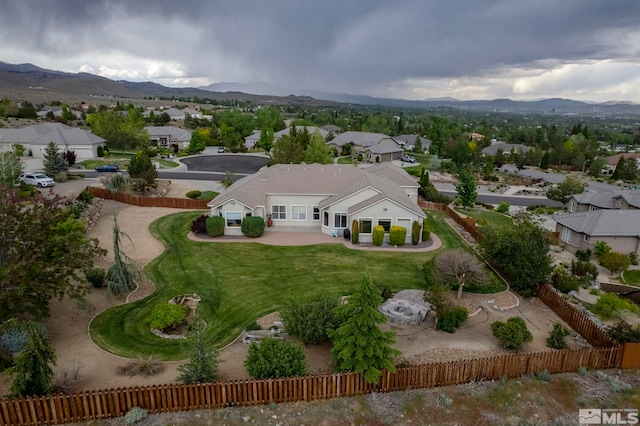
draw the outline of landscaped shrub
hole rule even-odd
[[[613,293],[604,293],[599,298],[595,305],[591,307],[591,311],[605,319],[608,319],[622,311],[626,310],[634,313],[638,311],[638,306],[634,303],[621,298]]]
[[[262,217],[256,216],[244,217],[241,223],[241,230],[244,235],[251,238],[257,238],[263,235],[265,228],[265,221]]]
[[[351,240],[352,244],[358,244],[359,242],[359,225],[358,221],[354,220],[352,221],[351,232]]]
[[[146,358],[142,357],[135,359],[117,367],[116,370],[116,374],[120,375],[133,376],[139,375],[144,377],[148,377],[159,373],[164,370],[164,365],[152,356]]]
[[[625,343],[640,343],[640,323],[635,328],[631,325],[625,321],[621,320],[613,327],[609,328],[608,332],[611,338],[622,344]]]
[[[594,247],[596,257],[599,258],[603,255],[612,251],[612,248],[606,242],[602,241],[597,241]]]
[[[533,337],[531,333],[527,328],[525,321],[520,317],[512,317],[505,322],[497,321],[491,324],[491,327],[493,335],[498,338],[503,346],[507,349],[516,351],[520,349],[524,344],[532,341]]]
[[[86,204],[91,204],[93,199],[93,195],[88,191],[86,190],[82,190],[78,197],[78,200],[85,203]]]
[[[308,369],[306,363],[304,350],[302,346],[286,341],[273,338],[265,338],[259,344],[251,343],[244,364],[248,373],[252,378],[259,379],[301,376],[307,374]]]
[[[98,146],[97,151],[97,156],[100,157],[104,157],[104,150],[102,146]]]
[[[450,333],[454,333],[456,329],[460,327],[460,325],[468,319],[468,308],[460,306],[456,306],[454,307],[443,307],[437,311],[437,329],[439,329]]]
[[[428,227],[428,222],[426,218],[423,220],[422,233],[422,241],[424,242],[428,241],[431,237],[430,236],[431,230],[429,226]]]
[[[204,234],[207,232],[206,227],[206,222],[209,217],[208,215],[204,214],[203,215],[193,220],[191,226],[191,231],[195,234]]]
[[[628,255],[632,266],[633,265],[638,265],[639,263],[638,255],[634,252],[633,252],[628,253]]]
[[[87,280],[92,286],[96,288],[100,288],[104,285],[106,274],[105,269],[101,268],[91,268],[85,272],[85,276]]]
[[[580,261],[587,262],[589,261],[592,253],[590,249],[586,248],[588,249],[581,250],[577,250],[575,254],[576,258]]]
[[[508,213],[510,208],[510,204],[504,201],[501,201],[496,209],[496,212],[506,214]]]
[[[0,346],[9,354],[14,355],[22,351],[28,343],[28,335],[27,331],[19,327],[13,327],[15,328],[10,328],[4,332],[0,338]],[[43,324],[38,324],[38,329],[41,336],[45,339],[48,337],[48,332],[46,328]]]
[[[372,233],[372,239],[373,245],[378,246],[382,246],[384,239],[384,234],[385,234],[383,226],[379,225],[375,226],[374,227]]]
[[[223,236],[224,234],[225,221],[224,217],[220,216],[213,216],[206,219],[206,232],[209,237],[216,237]]]
[[[631,263],[629,256],[622,253],[614,252],[608,252],[603,254],[599,257],[599,261],[600,265],[606,268],[613,274],[616,272],[623,271],[627,270]]]
[[[571,332],[561,324],[557,322],[553,324],[553,329],[550,331],[549,336],[546,341],[548,347],[556,349],[563,349],[567,347],[566,343],[565,338],[571,334]]]
[[[572,291],[578,290],[580,286],[580,280],[575,276],[570,273],[563,267],[558,267],[553,273],[551,278],[553,286],[563,293],[568,293]]]
[[[391,297],[392,297],[393,293],[390,286],[386,283],[384,283],[374,282],[375,286],[380,290],[381,297],[383,298],[383,301],[385,301]]]
[[[572,261],[571,266],[571,272],[575,275],[581,277],[589,276],[593,279],[597,278],[598,274],[598,269],[596,265],[588,261],[582,261]]]
[[[284,307],[280,309],[280,316],[288,334],[297,337],[304,343],[317,344],[330,340],[327,331],[338,326],[334,311],[339,304],[339,299],[335,296],[325,292],[320,292],[305,297],[296,295],[290,296],[286,301]]]
[[[406,239],[407,229],[401,226],[391,226],[389,232],[389,243],[394,246],[400,246],[404,245]]]
[[[159,330],[163,330],[171,327],[175,327],[184,321],[188,312],[188,308],[185,306],[177,304],[163,303],[156,305],[152,308],[151,312],[147,318],[147,321],[151,328]]]
[[[186,197],[187,197],[191,199],[197,199],[201,196],[202,192],[198,190],[193,190],[186,193]]]
[[[412,224],[412,228],[411,237],[412,245],[417,245],[420,241],[420,239],[422,228],[419,222],[415,220]]]
[[[125,423],[128,425],[134,424],[147,417],[148,413],[149,412],[145,409],[138,407],[133,407],[130,411],[126,413],[125,418]]]

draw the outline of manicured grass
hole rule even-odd
[[[440,238],[443,243],[443,248],[450,249],[457,249],[470,250],[469,246],[464,242],[454,229],[445,222],[445,218],[448,217],[444,212],[439,211],[423,210],[427,215],[427,221],[428,225],[434,234],[435,234]]]
[[[353,160],[348,156],[344,157],[339,157],[337,161],[338,164],[352,164],[353,162]]]
[[[212,191],[203,191],[198,199],[211,200],[218,196],[219,194],[218,192]]]
[[[631,285],[638,286],[640,285],[640,270],[628,270],[623,272],[622,277],[623,281],[627,284]]]
[[[90,159],[79,162],[78,164],[82,164],[88,170],[92,170],[99,166],[107,164],[117,164],[122,169],[126,168],[132,155],[127,154],[115,154],[108,157],[104,157],[100,159]],[[164,159],[158,157],[154,157],[150,159],[153,162],[157,161],[164,167],[170,168],[174,168],[179,165],[175,162],[170,160]]]
[[[157,161],[158,162],[164,167],[169,168],[173,168],[178,167],[179,164],[173,161],[156,157],[152,157],[151,160],[153,162]]]
[[[469,209],[459,208],[455,208],[456,211],[467,216],[473,217],[476,221],[479,226],[493,225],[498,227],[502,227],[513,226],[513,220],[511,217],[504,214],[489,210],[473,208]]]

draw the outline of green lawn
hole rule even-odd
[[[350,156],[347,156],[343,157],[339,157],[337,161],[338,164],[353,164],[353,161],[351,157]]]
[[[513,226],[513,220],[510,216],[493,211],[490,210],[473,208],[469,209],[459,208],[455,208],[456,211],[467,216],[473,217],[476,221],[479,226],[495,225],[499,227]]]
[[[222,346],[233,340],[252,321],[280,308],[287,297],[294,294],[304,295],[314,293],[322,289],[337,296],[349,294],[355,290],[363,273],[367,271],[376,282],[387,284],[395,291],[407,288],[423,288],[422,264],[441,251],[429,252],[410,252],[363,251],[348,249],[342,244],[326,244],[298,247],[270,246],[257,243],[229,243],[195,242],[186,238],[191,221],[201,214],[199,211],[173,214],[159,219],[150,226],[151,233],[162,242],[166,248],[163,254],[147,265],[144,272],[156,283],[157,291],[144,300],[111,308],[97,316],[91,323],[90,330],[93,339],[102,348],[122,356],[152,355],[165,360],[181,359],[183,346],[180,341],[162,339],[151,334],[145,320],[153,306],[181,294],[196,293],[202,297],[197,313],[208,322],[206,333],[216,346]],[[465,244],[443,220],[443,212],[428,212],[432,229],[443,241],[446,248],[467,248]]]
[[[77,163],[82,165],[88,170],[92,170],[99,166],[107,164],[117,164],[122,169],[126,168],[132,155],[126,153],[124,154],[119,153],[108,156],[110,157],[103,157],[99,159],[88,159]],[[157,157],[151,158],[152,162],[158,161],[163,167],[170,168],[174,168],[178,166],[178,163],[170,160],[164,159]]]
[[[623,272],[622,277],[623,282],[630,285],[636,286],[640,286],[640,270],[628,270]]]

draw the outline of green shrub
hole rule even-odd
[[[359,225],[358,221],[354,220],[352,221],[351,232],[351,240],[352,244],[358,244],[359,242]]]
[[[445,331],[453,334],[457,328],[468,319],[468,308],[460,306],[456,306],[454,307],[446,307],[442,308],[437,311],[437,329]]]
[[[339,299],[335,296],[325,292],[320,292],[315,294],[304,297],[295,295],[288,298],[280,311],[280,315],[283,323],[288,334],[296,337],[305,343],[318,344],[322,342],[330,340],[327,331],[329,329],[333,329],[339,325],[336,320],[334,310],[339,304]]]
[[[551,381],[550,380],[551,376],[548,370],[545,369],[536,374],[536,379],[547,382]]]
[[[586,248],[588,249],[581,250],[577,250],[575,254],[576,258],[580,261],[587,262],[589,261],[592,253],[590,249]]]
[[[389,232],[389,243],[394,246],[400,246],[404,245],[406,239],[407,229],[401,226],[391,226]]]
[[[212,216],[206,219],[206,232],[209,237],[216,237],[223,236],[224,234],[225,221],[224,217],[220,216]]]
[[[505,322],[497,321],[491,324],[491,327],[493,335],[498,338],[503,346],[507,349],[516,351],[520,349],[524,344],[532,341],[533,337],[531,333],[527,328],[525,321],[520,317],[512,317]]]
[[[546,341],[548,347],[555,349],[563,349],[567,347],[566,343],[565,338],[571,334],[571,332],[561,324],[556,321],[553,325],[553,329],[550,331],[549,336]]]
[[[102,146],[98,146],[97,151],[97,156],[100,157],[104,157],[104,150]]]
[[[412,228],[411,237],[412,245],[417,245],[420,241],[420,239],[422,228],[419,222],[415,220],[412,224]]]
[[[606,242],[602,241],[597,241],[594,247],[596,257],[599,258],[603,255],[612,251],[612,248]]]
[[[599,258],[599,264],[609,270],[612,274],[619,271],[623,271],[627,270],[631,263],[629,256],[621,253],[615,252],[609,252],[602,254]]]
[[[626,310],[634,313],[638,311],[638,306],[634,303],[621,298],[613,293],[604,293],[599,298],[595,305],[591,307],[591,311],[605,319],[608,319],[622,311]]]
[[[551,278],[553,284],[555,288],[564,293],[568,293],[572,291],[578,290],[580,286],[580,280],[575,276],[569,273],[564,267],[560,267],[558,270],[554,270]]]
[[[191,199],[197,199],[201,196],[202,192],[198,190],[191,190],[193,191],[188,191],[185,196]]]
[[[510,204],[504,201],[501,201],[496,209],[496,212],[506,214],[508,213],[510,208]]]
[[[430,237],[431,230],[428,224],[428,222],[426,218],[423,220],[422,233],[422,241],[424,242],[429,241]]]
[[[256,216],[251,216],[249,217],[245,217],[241,224],[241,230],[244,235],[251,238],[258,238],[264,234],[265,226],[265,221],[262,217]]]
[[[382,246],[384,239],[384,234],[385,234],[383,226],[379,225],[375,225],[373,229],[372,234],[372,239],[373,245],[378,246]]]
[[[87,190],[83,190],[79,195],[78,197],[79,201],[83,202],[86,204],[91,204],[93,199],[93,195],[88,191]]]
[[[250,322],[245,328],[246,331],[257,330],[261,330],[261,326],[257,324],[258,323],[254,320],[255,321]]]
[[[638,255],[634,252],[632,252],[628,253],[631,265],[638,265],[639,263]]]
[[[306,363],[304,350],[302,346],[286,341],[273,338],[265,338],[259,344],[251,343],[244,364],[248,373],[252,378],[259,379],[301,376],[307,374],[308,369]]]
[[[380,290],[380,293],[384,301],[392,297],[393,293],[390,286],[386,283],[384,283],[374,282],[375,286]]]
[[[593,279],[597,278],[598,274],[598,269],[596,265],[588,261],[583,261],[579,260],[577,261],[572,261],[570,269],[571,269],[571,273],[577,276],[582,277],[588,276]]]
[[[29,338],[27,331],[19,327],[13,327],[5,331],[0,338],[0,345],[9,355],[14,355],[22,351],[27,344]],[[38,331],[45,340],[48,336],[48,330],[43,324],[39,323],[38,326]]]
[[[163,330],[170,327],[174,327],[182,323],[185,319],[189,309],[185,306],[177,304],[163,303],[156,305],[152,308],[151,312],[147,318],[147,323],[154,329]]]
[[[104,285],[106,274],[105,269],[101,268],[91,268],[85,272],[85,276],[87,280],[92,286],[96,288],[100,288]]]
[[[640,343],[640,323],[635,327],[624,321],[619,321],[617,324],[609,328],[608,332],[611,338],[622,344],[625,343]]]
[[[149,412],[145,409],[138,407],[133,407],[130,411],[126,413],[125,418],[125,423],[128,425],[134,424],[147,417],[148,413]]]
[[[18,192],[19,197],[24,198],[32,198],[37,194],[40,192],[34,186],[26,184],[20,184],[20,186]]]

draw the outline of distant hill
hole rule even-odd
[[[448,97],[435,99],[411,100],[372,97],[364,95],[356,95],[279,87],[266,82],[238,83],[229,82],[217,83],[204,87],[168,87],[152,82],[132,82],[123,80],[117,81],[87,73],[70,73],[44,69],[32,64],[11,64],[0,62],[0,93],[11,98],[30,100],[37,103],[45,103],[55,99],[66,102],[89,101],[95,103],[94,97],[150,100],[160,98],[192,98],[247,101],[259,104],[281,105],[334,106],[343,104],[427,109],[441,107],[449,107],[463,110],[495,112],[557,114],[612,115],[640,116],[640,105],[632,102],[618,101],[611,101],[603,103],[590,103],[566,99],[555,98],[530,101],[516,101],[508,99],[481,100],[463,101]]]

